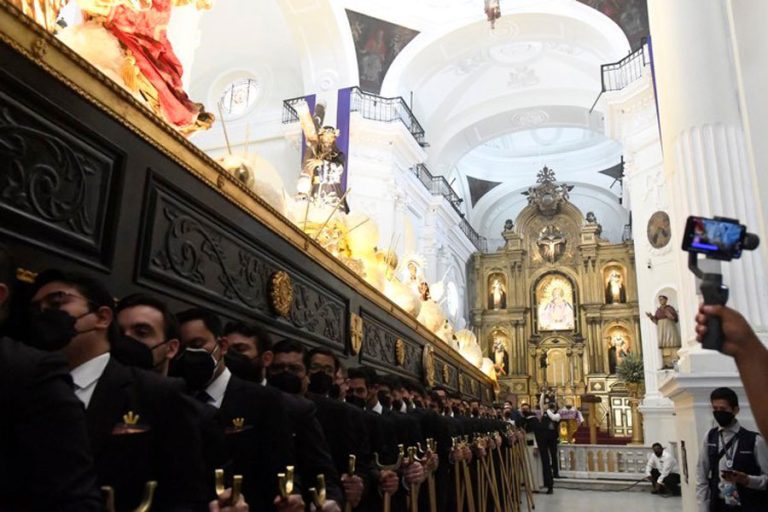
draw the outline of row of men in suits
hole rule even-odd
[[[472,457],[465,446],[453,447],[454,437],[505,430],[507,424],[492,417],[492,411],[475,403],[465,405],[439,388],[428,394],[420,384],[378,374],[370,368],[350,369],[346,380],[337,356],[324,349],[307,350],[301,343],[288,339],[272,345],[269,334],[256,325],[237,323],[223,324],[217,316],[203,309],[192,309],[173,315],[162,301],[148,295],[132,295],[115,302],[108,290],[94,278],[53,270],[38,274],[20,331],[25,344],[5,338],[0,341],[0,408],[0,507],[4,510],[104,510],[100,488],[110,487],[113,511],[134,510],[147,498],[147,482],[156,482],[151,511],[244,510],[321,511],[380,510],[390,501],[392,510],[404,510],[413,493],[431,474],[438,487],[439,510],[450,510],[450,463]],[[9,301],[14,268],[6,251],[0,247],[0,324]],[[400,446],[425,448],[428,437],[437,441],[436,449],[402,458]],[[427,510],[426,493],[419,493],[419,510]],[[213,474],[223,468],[225,492]],[[233,475],[241,475],[242,483],[233,487]]]

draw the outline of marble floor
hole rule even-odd
[[[553,495],[535,494],[535,512],[601,512],[605,511],[640,512],[652,511],[657,512],[678,512],[682,510],[682,498],[676,497],[665,498],[641,492],[610,492],[571,490],[565,489],[561,490],[556,489]]]

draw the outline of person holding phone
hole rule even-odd
[[[731,388],[716,388],[710,396],[713,415],[718,425],[707,433],[698,459],[696,494],[700,512],[755,512],[768,510],[768,449],[763,438],[758,433],[742,428],[736,418],[739,412],[738,396]]]

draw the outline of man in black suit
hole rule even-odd
[[[366,481],[370,476],[371,455],[370,450],[370,442],[362,411],[352,405],[330,397],[335,377],[338,373],[341,365],[337,357],[330,350],[322,348],[313,348],[305,356],[305,365],[308,369],[309,384],[307,396],[317,405],[317,418],[323,429],[336,468],[341,477],[346,502],[354,508],[360,504],[367,485]],[[356,462],[355,474],[349,474],[349,456],[354,454]]]
[[[285,407],[278,391],[240,378],[232,374],[225,364],[224,359],[229,347],[227,338],[223,336],[223,327],[219,318],[209,311],[202,309],[191,309],[176,315],[180,325],[180,339],[183,351],[175,361],[171,373],[183,377],[190,391],[200,400],[219,409],[222,428],[226,435],[230,458],[232,462],[231,473],[243,475],[243,493],[253,510],[278,510],[282,512],[300,512],[304,510],[304,503],[299,494],[294,493],[284,498],[279,495],[278,473],[285,473],[286,467],[294,465],[293,442],[291,438],[291,430]]]
[[[321,474],[325,477],[327,500],[321,509],[323,512],[340,511],[340,505],[343,501],[343,494],[340,488],[339,477],[321,426],[316,417],[316,407],[314,403],[303,396],[307,389],[308,377],[304,360],[305,348],[297,341],[287,339],[276,343],[273,347],[274,358],[268,369],[268,383],[286,393],[285,399],[289,406],[289,415],[292,423],[297,455],[297,471],[301,476],[306,488],[315,486],[316,476]],[[313,499],[307,494],[305,501]]]
[[[123,340],[123,345],[132,344],[142,348],[145,354],[141,359],[151,360],[150,366],[158,373],[167,377],[170,363],[179,353],[180,347],[178,322],[166,304],[157,298],[146,294],[132,294],[121,299],[116,308],[116,318]],[[215,469],[228,467],[227,449],[224,433],[220,427],[219,412],[216,408],[184,395],[196,411],[201,434],[207,491],[210,500],[215,497]],[[136,353],[139,349],[133,348],[131,352]],[[178,380],[183,389],[183,381]]]
[[[96,512],[102,509],[91,455],[88,444],[85,416],[81,404],[74,395],[66,361],[58,355],[39,351],[8,338],[1,338],[0,343],[0,412],[0,484],[0,506],[9,512],[26,511]],[[7,318],[15,267],[6,248],[0,244],[0,326]]]
[[[113,320],[113,296],[95,279],[53,270],[41,273],[36,280],[30,310],[31,331],[28,341],[50,350],[60,350],[67,360],[75,386],[75,395],[85,405],[89,437],[99,485],[114,488],[116,510],[133,510],[140,504],[147,481],[157,481],[153,510],[207,510],[207,501],[203,490],[204,472],[199,431],[188,427],[195,422],[194,411],[177,386],[155,374],[123,365],[110,356],[110,341],[115,339],[116,326]]]

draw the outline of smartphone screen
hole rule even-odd
[[[683,250],[705,254],[711,258],[726,260],[740,257],[742,244],[747,228],[736,221],[724,219],[711,219],[702,217],[690,216],[687,221],[683,242]]]

